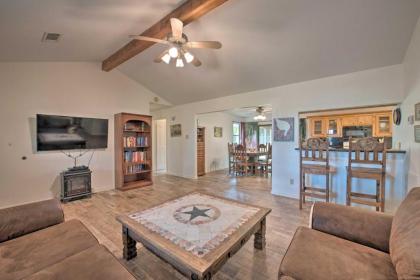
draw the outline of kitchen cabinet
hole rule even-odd
[[[310,121],[310,133],[311,137],[326,137],[325,127],[325,123],[326,119],[324,118],[311,118]]]
[[[342,127],[340,118],[327,118],[326,121],[326,133],[328,137],[341,137],[342,133]]]
[[[342,131],[343,127],[356,126],[372,126],[373,137],[392,137],[392,111],[380,112],[376,112],[360,114],[332,115],[314,116],[308,117],[308,127],[309,137],[342,137]]]
[[[392,135],[392,117],[391,113],[382,113],[376,115],[375,128],[375,137],[391,137]]]

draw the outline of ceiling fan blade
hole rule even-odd
[[[204,48],[215,49],[219,49],[223,46],[222,45],[220,42],[216,41],[198,41],[196,42],[187,42],[184,46],[188,48]]]
[[[194,57],[193,61],[191,61],[191,65],[192,64],[197,67],[201,66],[202,64],[200,60],[198,58]]]
[[[180,20],[176,18],[171,18],[170,20],[172,31],[172,35],[173,37],[181,39],[182,38],[183,30],[183,22]]]
[[[138,35],[130,35],[129,37],[133,39],[141,40],[164,44],[166,45],[170,45],[170,43],[168,41],[160,39],[149,37]]]
[[[166,50],[164,51],[155,58],[154,61],[155,63],[159,63],[162,62],[163,55],[164,57],[168,52],[168,50]]]

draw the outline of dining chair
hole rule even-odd
[[[249,165],[247,152],[245,146],[244,146],[240,144],[235,147],[234,155],[234,159],[235,163],[234,164],[234,173],[237,175],[246,175],[247,177],[248,173]]]

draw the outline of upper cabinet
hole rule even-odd
[[[340,118],[327,118],[326,121],[326,132],[327,136],[332,137],[341,137],[342,133],[342,129],[341,120]]]
[[[383,112],[359,114],[338,115],[309,117],[308,120],[308,129],[310,137],[342,137],[342,128],[350,126],[371,126],[374,137],[392,137],[392,111],[387,112]]]
[[[310,137],[326,137],[325,128],[326,128],[325,123],[325,119],[323,118],[311,118],[310,121]]]
[[[380,113],[382,114],[377,114],[375,120],[375,135],[373,136],[380,137],[391,137],[392,135],[392,114],[390,113]]]

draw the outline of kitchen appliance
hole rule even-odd
[[[355,138],[361,138],[368,137],[372,137],[373,133],[372,130],[372,126],[349,126],[347,127],[343,127],[342,133],[344,140],[344,141],[348,141],[348,140],[350,137]]]
[[[343,146],[343,138],[339,137],[328,137],[329,146],[332,148],[342,148]]]

